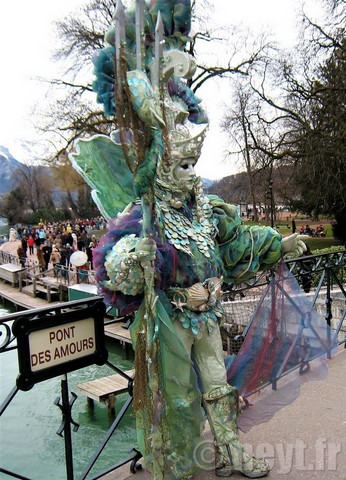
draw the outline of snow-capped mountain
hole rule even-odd
[[[18,161],[11,155],[9,151],[6,147],[0,146],[0,195],[8,192],[12,190],[14,183],[14,174],[15,170],[23,165],[23,164]]]

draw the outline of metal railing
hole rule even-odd
[[[18,350],[17,340],[12,330],[12,325],[14,321],[20,317],[30,322],[47,317],[53,317],[62,313],[70,311],[76,312],[81,309],[89,310],[91,306],[103,298],[94,296],[96,297],[71,302],[67,302],[58,306],[43,308],[17,313],[10,314],[0,318],[0,355],[13,350]],[[88,475],[119,425],[125,414],[132,402],[133,378],[129,377],[125,372],[107,360],[106,365],[119,374],[128,380],[128,397],[121,409],[114,419],[111,425],[93,454],[80,477],[80,480],[89,479],[95,480],[116,469],[130,462],[130,469],[133,473],[141,467],[136,463],[142,456],[140,452],[134,447],[129,457],[93,476]],[[66,476],[67,480],[73,480],[74,476],[73,469],[73,457],[71,435],[71,427],[76,432],[79,426],[72,418],[72,408],[77,395],[72,392],[69,399],[69,395],[67,375],[64,375],[61,381],[61,398],[56,399],[54,404],[60,408],[62,415],[62,421],[56,433],[60,436],[64,438],[65,450]],[[0,419],[5,412],[20,389],[15,385],[8,394],[0,407]],[[10,470],[0,467],[0,472],[8,476],[25,480],[30,480],[29,478]]]
[[[67,285],[71,285],[79,283],[95,284],[94,270],[88,269],[81,267],[74,267],[71,265],[63,265],[59,264],[46,270],[39,264],[38,260],[35,260],[29,257],[19,257],[4,251],[0,249],[0,265],[9,263],[15,265],[21,266],[26,269],[18,275],[24,280],[28,275],[29,278],[34,277],[38,280],[44,276],[47,276],[55,278],[56,282]]]
[[[315,305],[323,290],[325,310],[324,315],[327,323],[333,327],[335,336],[345,331],[345,339],[339,338],[339,344],[344,343],[346,348],[346,328],[345,324],[346,308],[345,274],[346,258],[346,251],[342,251],[327,255],[320,255],[287,261],[287,264],[298,280],[301,276],[311,272],[318,275],[316,287],[312,293],[313,297],[313,302]],[[7,315],[0,318],[0,353],[5,353],[11,350],[17,349],[16,338],[12,331],[11,325],[16,318],[25,316],[29,320],[34,321],[45,316],[53,316],[68,310],[86,308],[101,297],[93,297],[88,299],[65,303],[54,306]],[[83,480],[87,478],[95,480],[130,462],[130,471],[135,472],[140,466],[136,464],[141,457],[141,453],[135,448],[130,456],[116,465],[112,465],[105,470],[94,476],[89,476],[91,470],[95,465],[100,455],[118,427],[121,420],[132,402],[133,379],[128,377],[123,371],[107,361],[107,365],[113,370],[128,379],[128,398],[94,453],[79,479]],[[62,426],[57,433],[64,436],[65,440],[69,438],[71,425],[75,426],[72,417],[72,409],[73,401],[68,400],[67,377],[66,382],[61,384],[62,398],[65,399],[60,406],[63,418]],[[258,278],[248,286],[243,285],[229,293],[229,298],[238,296],[246,298],[254,289],[258,290],[260,285],[266,284],[270,279],[268,275]],[[73,467],[72,444],[68,440],[65,450],[67,480],[73,480]],[[0,408],[0,418],[10,405],[19,389],[15,386],[9,393]],[[27,478],[16,473],[0,468],[0,472],[9,476],[23,479]],[[339,319],[333,311],[333,302],[337,297],[340,301]],[[313,268],[306,270],[306,259],[312,262]],[[275,378],[275,389],[280,375]],[[283,370],[282,375],[287,374]]]
[[[286,265],[299,284],[301,288],[311,300],[312,304],[324,317],[328,325],[333,327],[338,334],[342,331],[346,331],[345,321],[346,311],[346,250],[340,250],[330,253],[326,253],[301,257],[289,260],[284,260]],[[224,306],[238,304],[247,317],[247,322],[238,322],[234,319],[236,324],[240,323],[243,327],[247,326],[249,318],[251,317],[254,309],[261,296],[275,274],[275,271],[261,272],[250,281],[246,283],[234,286],[225,291],[223,296]],[[345,338],[340,342],[345,344]]]

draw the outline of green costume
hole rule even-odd
[[[77,142],[77,152],[70,156],[72,163],[93,189],[92,195],[101,212],[109,220],[109,231],[100,242],[94,256],[98,282],[107,302],[117,307],[121,313],[136,312],[131,332],[136,355],[136,370],[134,398],[139,444],[147,468],[152,471],[155,480],[186,478],[201,467],[198,457],[198,449],[203,443],[202,432],[206,414],[214,436],[218,475],[227,476],[238,470],[251,478],[265,476],[269,470],[267,463],[245,455],[239,441],[236,424],[237,410],[237,396],[234,388],[227,384],[219,326],[223,315],[220,299],[222,283],[242,282],[249,279],[260,269],[270,268],[281,258],[283,243],[279,234],[270,228],[244,227],[235,207],[226,204],[219,198],[205,196],[193,168],[200,154],[205,134],[207,119],[198,99],[183,80],[192,76],[196,68],[195,60],[185,51],[190,27],[191,7],[189,0],[146,0],[146,6],[139,0],[124,11],[119,0],[115,16],[116,24],[106,35],[107,47],[100,51],[95,60],[95,87],[98,101],[103,103],[106,114],[116,116],[118,129],[109,136],[100,135]],[[191,130],[192,124],[199,125],[197,132]]]
[[[236,429],[237,397],[235,389],[227,384],[222,345],[219,327],[223,315],[219,289],[221,277],[233,282],[249,279],[260,269],[270,267],[281,258],[281,236],[272,229],[243,226],[235,207],[226,204],[217,198],[204,197],[200,189],[180,198],[177,208],[162,200],[163,187],[161,181],[155,194],[155,242],[157,246],[155,265],[156,317],[153,332],[155,349],[147,356],[145,338],[146,324],[145,303],[141,301],[145,286],[140,243],[142,210],[140,204],[134,204],[114,222],[107,237],[101,241],[101,251],[104,255],[98,262],[106,267],[99,279],[106,293],[114,292],[118,295],[115,305],[123,309],[126,304],[133,306],[138,301],[135,322],[131,329],[134,344],[137,350],[135,403],[137,407],[137,421],[139,445],[145,459],[145,466],[154,473],[155,478],[176,479],[187,477],[201,466],[196,452],[203,443],[202,432],[205,418],[201,409],[203,403],[215,440],[219,475],[224,475],[236,470],[245,470],[239,462],[247,461],[248,475],[268,473],[267,463],[243,456]],[[230,446],[237,463],[230,467],[228,452],[225,445]],[[178,200],[177,194],[170,189],[174,202]],[[202,215],[197,215],[197,202],[201,207]]]

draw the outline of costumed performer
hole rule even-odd
[[[135,345],[140,343],[142,324],[145,320],[141,306],[145,287],[144,270],[148,261],[155,261],[155,288],[165,312],[165,320],[157,324],[157,341],[159,345],[159,371],[162,378],[158,381],[155,414],[148,425],[146,415],[138,421],[140,447],[146,458],[148,469],[157,455],[152,450],[159,449],[164,459],[163,478],[183,478],[193,472],[195,457],[202,440],[200,436],[203,419],[198,409],[202,401],[215,440],[216,470],[217,476],[228,476],[237,471],[250,478],[258,478],[270,472],[267,461],[246,455],[240,443],[237,428],[238,398],[236,389],[227,384],[222,342],[219,328],[222,322],[221,286],[223,282],[232,284],[248,280],[258,271],[272,267],[278,262],[284,253],[298,248],[297,255],[304,247],[297,243],[296,237],[283,239],[279,233],[269,227],[243,226],[236,207],[225,203],[218,197],[204,196],[200,181],[194,170],[201,146],[193,137],[172,145],[171,155],[172,165],[166,172],[159,162],[155,185],[155,237],[142,239],[142,208],[139,202],[133,204],[111,224],[109,233],[100,241],[97,259],[99,269],[98,279],[109,302],[118,307],[121,313],[136,311],[137,317],[132,329]],[[156,445],[152,442],[152,432],[159,424],[162,431],[162,442]],[[136,383],[141,375],[147,378],[143,365],[136,365]],[[145,391],[140,401],[146,402]]]
[[[184,51],[190,26],[190,0],[146,1],[145,20],[145,66],[142,70],[134,69],[134,51],[138,50],[132,27],[135,23],[134,8],[130,6],[115,28],[115,40],[126,18],[126,66],[114,68],[114,63],[125,56],[121,41],[117,44],[123,55],[114,58],[114,28],[105,36],[110,44],[97,56],[95,69],[96,79],[95,88],[107,114],[116,114],[120,128],[108,137],[100,135],[78,143],[77,154],[70,155],[72,162],[93,188],[93,198],[108,221],[108,232],[100,241],[94,253],[97,280],[107,303],[116,307],[120,314],[136,313],[131,333],[136,354],[135,362],[134,402],[139,446],[146,468],[151,471],[155,480],[190,478],[201,466],[199,454],[204,444],[203,427],[207,417],[214,438],[216,476],[229,476],[234,472],[240,472],[248,478],[258,478],[269,474],[268,461],[248,455],[240,442],[237,426],[238,398],[236,389],[227,383],[220,329],[223,318],[221,295],[222,284],[243,282],[253,277],[257,271],[271,268],[288,252],[302,253],[304,245],[295,235],[285,238],[269,227],[243,226],[235,206],[227,204],[217,197],[204,195],[201,182],[193,170],[201,152],[206,129],[207,119],[198,99],[181,79],[193,74],[193,59]],[[162,16],[165,40],[156,41],[157,50],[152,46],[159,9]],[[163,70],[154,81],[155,67],[162,61],[153,55],[164,42]],[[113,89],[121,79],[121,69],[127,69],[125,87]],[[128,206],[123,210],[118,206],[119,198],[128,199]],[[111,221],[113,210],[122,211]]]

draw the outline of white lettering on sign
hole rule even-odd
[[[96,349],[94,318],[83,319],[83,320],[32,332],[29,335],[29,339],[30,361],[31,371],[35,372],[93,354]]]

